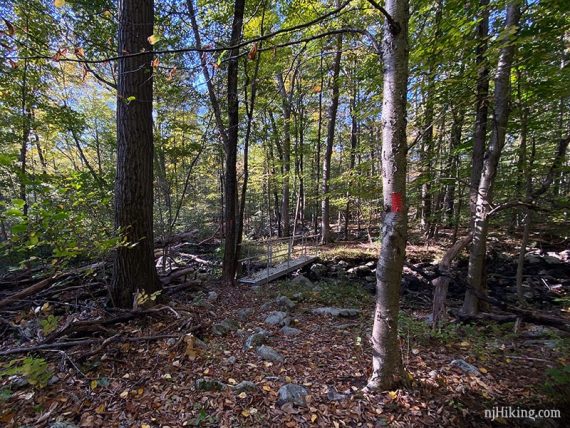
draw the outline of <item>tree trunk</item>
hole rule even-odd
[[[278,89],[282,100],[283,126],[283,145],[282,143],[283,157],[282,161],[283,169],[283,177],[281,209],[282,229],[284,237],[290,236],[290,217],[289,210],[290,188],[290,178],[291,130],[291,98],[286,89],[282,74],[278,73],[276,77],[278,85]],[[291,91],[293,91],[294,81],[291,86]]]
[[[351,174],[355,166],[356,156],[356,152],[358,141],[358,123],[356,111],[357,98],[358,90],[355,83],[350,112],[351,114],[351,144],[350,151],[349,170]],[[345,211],[345,215],[344,236],[345,240],[348,240],[349,234],[350,212],[351,191],[352,183],[352,176],[348,176],[350,177],[348,182],[349,188],[347,191],[347,201]]]
[[[112,303],[118,307],[133,307],[133,294],[140,290],[150,294],[161,289],[154,262],[153,215],[153,126],[152,111],[153,107],[152,48],[147,39],[153,34],[154,14],[153,0],[121,0],[119,6],[118,54],[123,55],[127,53],[137,53],[145,50],[150,54],[123,58],[119,60],[118,69],[117,124],[117,171],[115,187],[115,224],[118,231],[124,238],[127,245],[121,245],[116,251],[114,259],[113,276],[110,288]]]
[[[477,29],[477,36],[478,44],[476,50],[476,64],[478,69],[477,84],[475,129],[474,130],[471,174],[469,194],[470,201],[471,223],[475,215],[475,209],[477,198],[477,194],[483,166],[483,156],[485,148],[485,144],[487,128],[488,110],[489,80],[489,70],[487,58],[487,52],[489,24],[489,0],[479,0],[479,7],[480,20]]]
[[[377,286],[375,315],[371,341],[373,353],[373,371],[366,387],[370,389],[380,388],[384,390],[389,389],[402,380],[403,371],[398,334],[398,319],[401,278],[404,260],[407,235],[406,176],[406,155],[407,151],[406,130],[406,104],[408,69],[408,28],[409,12],[407,0],[387,0],[385,8],[395,22],[385,22],[382,45],[382,63],[384,70],[382,117],[382,161],[384,216],[381,240],[381,250],[376,270]]]
[[[322,206],[321,244],[327,243],[331,241],[330,224],[330,199],[328,194],[329,190],[330,173],[332,153],[333,148],[336,119],[339,101],[339,95],[340,85],[339,80],[342,50],[342,33],[336,36],[336,52],[333,65],[332,92],[331,104],[329,110],[329,119],[327,131],[327,136],[324,160],[323,159]]]
[[[486,243],[488,228],[488,214],[492,200],[492,189],[505,139],[509,113],[510,87],[511,68],[515,52],[515,46],[512,42],[512,37],[508,37],[500,51],[495,83],[493,126],[489,146],[486,152],[477,195],[475,215],[472,229],[473,239],[469,262],[468,277],[470,288],[466,290],[465,299],[460,312],[464,315],[475,315],[479,310],[479,299],[473,289],[483,294],[485,286],[484,268],[486,253]],[[517,28],[520,17],[520,8],[517,1],[508,5],[505,29],[510,32]]]
[[[239,107],[238,90],[239,68],[239,48],[233,48],[229,51],[227,84],[228,108],[228,121],[227,138],[225,146],[226,164],[225,172],[226,176],[225,185],[225,222],[226,226],[224,255],[222,271],[222,280],[229,285],[234,284],[237,265],[236,261],[237,249],[237,224],[236,220],[237,212],[237,153],[239,122]],[[234,46],[238,44],[241,38],[245,0],[235,0],[230,46]]]

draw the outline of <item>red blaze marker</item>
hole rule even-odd
[[[397,213],[403,210],[403,198],[401,193],[399,192],[393,192],[391,193],[392,211]]]

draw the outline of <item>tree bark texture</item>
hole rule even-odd
[[[115,186],[115,226],[126,241],[126,245],[121,245],[115,252],[111,290],[111,298],[114,305],[120,307],[132,307],[134,294],[138,291],[143,291],[149,294],[161,289],[154,262],[153,215],[153,126],[152,111],[153,107],[152,47],[147,39],[153,34],[154,12],[153,0],[120,0],[119,5],[119,19],[118,50],[119,54],[140,52],[145,49],[150,54],[123,58],[119,60],[118,69],[117,120],[117,172]]]
[[[387,0],[385,8],[397,24],[396,28],[385,21],[382,45],[382,56],[384,71],[382,117],[382,166],[384,218],[381,234],[381,250],[376,270],[377,288],[375,314],[372,335],[373,371],[367,387],[372,389],[379,388],[385,390],[402,381],[403,370],[398,335],[398,319],[400,292],[400,284],[404,260],[407,234],[406,179],[406,155],[407,151],[406,130],[406,104],[408,69],[408,31],[409,9],[408,0]]]

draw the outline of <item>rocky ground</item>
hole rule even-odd
[[[56,340],[93,340],[57,350],[55,345],[26,354],[1,356],[0,399],[0,425],[14,427],[169,427],[192,426],[252,427],[343,426],[447,426],[451,427],[520,426],[567,426],[563,419],[535,420],[502,420],[491,422],[483,412],[496,406],[568,410],[567,386],[556,376],[547,376],[549,368],[561,373],[568,363],[569,342],[554,329],[523,324],[515,335],[512,324],[463,325],[452,323],[433,333],[429,325],[430,295],[422,276],[408,269],[403,282],[403,311],[400,322],[401,348],[409,382],[406,388],[370,393],[361,392],[372,369],[368,338],[372,324],[374,269],[374,253],[352,249],[330,253],[303,272],[282,281],[259,287],[220,288],[213,283],[178,288],[167,304],[146,310],[146,316],[101,326],[95,330],[68,330]],[[31,345],[46,343],[45,321],[56,315],[56,331],[73,322],[109,318],[109,313],[95,300],[64,311],[56,305],[36,307],[15,317],[13,322],[26,331]],[[530,254],[529,267],[557,265],[542,276],[551,290],[546,293],[528,270],[529,299],[541,298],[546,304],[557,305],[552,296],[568,287],[567,262],[560,255]],[[3,351],[26,345],[26,341],[7,331],[2,340]],[[432,269],[419,248],[409,260],[426,270]],[[510,281],[511,271],[504,269],[497,281]],[[458,292],[451,287],[451,306]]]

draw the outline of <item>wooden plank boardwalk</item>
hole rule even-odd
[[[303,255],[297,258],[289,260],[269,268],[261,270],[252,275],[239,279],[238,282],[244,284],[255,285],[259,285],[267,283],[294,271],[302,267],[315,261],[318,257],[314,256]]]

